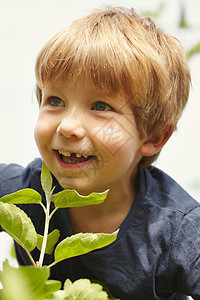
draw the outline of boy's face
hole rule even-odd
[[[139,151],[144,141],[140,138],[130,104],[118,96],[103,94],[88,85],[77,84],[76,86],[67,83],[61,84],[45,86],[42,90],[42,102],[40,108],[39,116],[35,130],[35,136],[36,142],[42,157],[46,165],[64,189],[75,189],[80,193],[84,195],[93,192],[100,192],[106,189],[118,189],[123,186],[132,185],[131,178],[137,171],[137,166],[142,156]]]

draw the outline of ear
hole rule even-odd
[[[168,131],[164,133],[160,136],[156,138],[150,138],[145,141],[144,142],[141,146],[139,150],[140,153],[144,156],[151,156],[155,154],[161,150],[161,149],[165,144],[171,136],[174,130],[174,127],[172,126],[171,125]]]

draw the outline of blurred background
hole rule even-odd
[[[104,7],[109,5],[133,7],[139,12],[152,16],[158,25],[169,33],[177,37],[182,43],[188,53],[192,76],[192,87],[189,102],[179,123],[178,129],[164,148],[155,166],[162,169],[170,175],[179,183],[195,198],[200,201],[200,159],[199,155],[200,145],[200,103],[199,99],[200,91],[200,21],[199,17],[200,5],[200,0],[120,0],[75,0],[71,1],[67,0],[0,0],[0,7],[0,108],[0,122],[1,134],[0,163],[16,163],[26,166],[30,161],[39,156],[33,137],[34,126],[37,119],[38,107],[34,91],[35,80],[34,75],[34,65],[36,57],[45,42],[60,30],[74,20],[88,14],[92,9]],[[0,233],[0,270],[5,257],[9,258],[12,265],[16,265],[15,260],[10,257],[11,239],[4,233]]]

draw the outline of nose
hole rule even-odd
[[[75,109],[73,109],[70,113],[69,111],[63,115],[59,124],[57,128],[57,132],[58,134],[67,138],[75,137],[79,139],[82,139],[85,135],[85,128],[83,125],[83,114],[79,111]]]

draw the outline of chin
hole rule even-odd
[[[80,194],[85,196],[93,192],[93,190],[90,190],[92,189],[88,187],[88,184],[83,185],[83,184],[78,183],[75,179],[72,179],[67,182],[63,181],[65,180],[59,181],[59,183],[62,187],[63,189],[68,190],[66,189],[71,189],[75,190]]]

